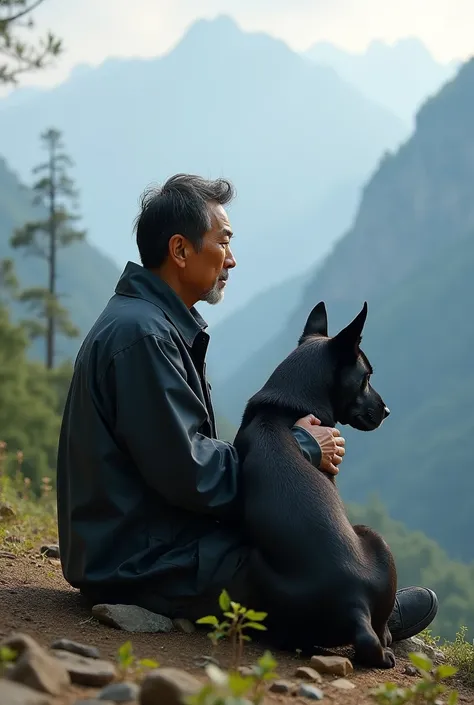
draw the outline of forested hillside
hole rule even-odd
[[[65,295],[64,302],[70,312],[71,318],[83,336],[113,292],[116,283],[121,272],[113,261],[104,255],[87,240],[58,251],[58,290]],[[21,183],[4,159],[0,159],[0,259],[13,258],[18,279],[22,288],[37,286],[45,286],[47,281],[47,271],[45,262],[40,258],[24,254],[23,250],[13,250],[9,243],[15,229],[29,221],[45,217],[45,212],[33,206],[33,193]],[[58,341],[58,358],[74,358],[81,341],[81,336],[69,339],[61,336]],[[16,304],[13,309],[16,317],[28,317],[29,313],[26,306]],[[36,358],[43,359],[43,341],[37,341],[31,352]]]
[[[369,312],[363,344],[375,367],[374,385],[382,392],[393,413],[382,429],[370,435],[344,430],[348,441],[348,454],[340,484],[346,499],[362,501],[375,489],[395,517],[439,540],[451,555],[470,560],[474,557],[471,538],[474,532],[471,497],[474,491],[473,459],[474,415],[474,369],[470,355],[474,334],[472,319],[474,247],[474,120],[474,61],[469,61],[456,77],[418,112],[416,133],[394,154],[387,154],[366,186],[355,223],[311,279],[300,302],[284,325],[280,323],[271,342],[254,355],[244,359],[239,370],[224,380],[214,392],[218,407],[237,423],[247,398],[261,385],[270,371],[294,346],[309,309],[322,298],[327,303],[331,333],[354,317],[364,300],[368,300]],[[267,314],[277,320],[279,311],[268,309]]]

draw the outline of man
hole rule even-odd
[[[244,545],[239,525],[242,512],[241,487],[237,454],[232,444],[218,440],[205,366],[208,337],[205,323],[193,306],[200,300],[214,305],[222,299],[230,271],[237,266],[230,247],[232,231],[224,206],[233,198],[233,186],[225,180],[207,181],[197,176],[177,175],[144,195],[136,225],[138,249],[143,266],[128,262],[113,296],[83,342],[75,364],[60,435],[57,472],[59,539],[64,578],[93,602],[134,603],[171,617],[184,616],[194,620],[213,611],[223,586],[240,602],[250,593],[245,571],[249,548]],[[337,429],[322,428],[314,417],[300,419],[292,430],[295,443],[316,468],[336,474],[344,453],[344,440]],[[390,625],[395,640],[421,632],[433,619],[437,610],[437,596],[422,587],[400,591]]]

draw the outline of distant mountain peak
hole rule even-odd
[[[205,46],[210,50],[213,42],[217,40],[226,42],[233,40],[243,34],[242,30],[234,19],[230,15],[220,14],[213,18],[200,18],[189,25],[187,29],[178,42],[176,46],[200,45]]]
[[[365,50],[360,52],[351,52],[326,41],[316,42],[304,54],[318,65],[328,66],[368,97],[389,109],[403,119],[413,123],[414,117],[420,105],[452,77],[459,63],[455,61],[444,63],[438,61],[419,37],[408,36],[398,39],[390,44],[380,39],[375,39],[369,43]]]

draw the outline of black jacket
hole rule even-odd
[[[165,600],[194,598],[222,582],[223,576],[234,571],[245,549],[239,529],[241,510],[238,456],[232,444],[218,440],[205,369],[205,357],[209,339],[205,323],[194,308],[190,310],[165,282],[139,265],[129,262],[120,278],[115,293],[85,339],[78,354],[63,417],[58,450],[57,481],[60,552],[64,576],[72,586],[85,590],[99,588],[139,589],[150,584]],[[320,459],[319,446],[306,432],[294,429],[302,450],[318,466]]]

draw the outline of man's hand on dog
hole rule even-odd
[[[345,440],[341,435],[339,430],[335,428],[325,427],[321,427],[321,421],[311,414],[297,421],[295,425],[300,426],[310,433],[320,446],[322,455],[322,459],[319,468],[322,471],[327,472],[333,475],[337,475],[339,471],[338,465],[341,463],[345,454]]]

